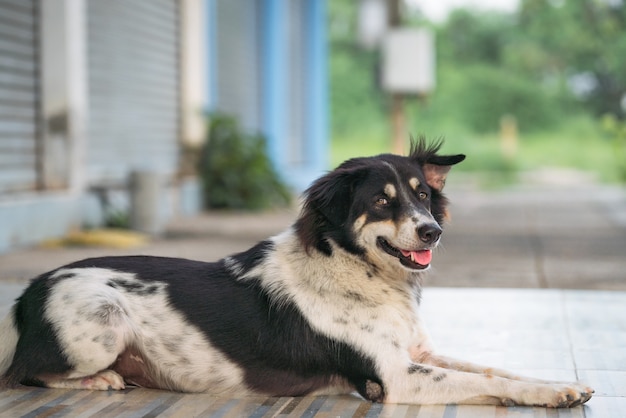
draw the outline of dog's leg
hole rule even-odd
[[[496,376],[514,380],[524,381],[534,383],[564,383],[566,382],[551,381],[523,376],[511,372],[503,369],[490,367],[452,358],[444,356],[434,355],[430,355],[422,360],[424,363],[435,366],[447,369],[471,373],[482,374]]]
[[[124,380],[117,372],[110,370],[104,370],[93,375],[75,378],[66,378],[61,376],[49,375],[41,375],[36,378],[46,387],[52,388],[67,389],[105,390],[121,390],[125,388]]]
[[[578,384],[556,384],[540,383],[517,380],[486,374],[482,374],[453,370],[426,364],[411,363],[407,366],[397,369],[395,374],[386,379],[385,389],[387,394],[384,402],[401,403],[434,404],[497,404],[509,406],[516,405],[558,407],[570,407],[580,405],[591,398],[593,390]]]
[[[587,391],[594,393],[592,389],[579,382],[575,383],[534,378],[519,375],[503,369],[490,367],[452,358],[443,356],[428,354],[430,355],[422,357],[422,362],[431,365],[447,369],[471,373],[496,376],[513,380],[517,380],[532,383],[555,384],[564,384],[577,385],[583,387]]]
[[[411,360],[416,363],[422,363],[443,368],[471,373],[484,374],[488,374],[494,376],[502,377],[514,380],[518,380],[536,383],[565,383],[567,382],[552,381],[527,377],[519,375],[503,369],[495,368],[477,364],[445,356],[433,354],[431,344],[428,342],[413,347],[410,351]]]
[[[311,396],[321,396],[338,395],[349,394],[355,392],[356,388],[345,379],[337,376],[333,376],[328,386],[317,390],[309,394]]]
[[[114,365],[119,355],[125,351],[127,344],[133,341],[135,328],[130,316],[131,309],[125,294],[107,283],[123,274],[106,270],[75,269],[59,280],[48,285],[47,297],[41,309],[23,306],[21,310],[28,314],[22,321],[19,338],[13,361],[6,374],[12,384],[23,383],[58,388],[91,389],[102,390],[124,388],[124,380],[119,374],[109,369]]]

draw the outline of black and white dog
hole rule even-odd
[[[422,139],[413,143],[410,156],[384,155],[350,160],[316,181],[305,193],[302,212],[292,228],[249,249],[213,263],[158,257],[111,257],[82,260],[35,278],[0,325],[0,373],[4,387],[22,384],[59,388],[119,390],[127,385],[234,396],[256,395],[289,396],[359,392],[364,398],[378,402],[430,404],[457,403],[569,407],[585,403],[594,391],[583,385],[534,380],[436,355],[432,350],[419,310],[421,276],[431,263],[431,253],[440,241],[442,221],[446,218],[446,198],[441,194],[449,168],[464,159],[464,155],[438,155],[440,144],[429,145]]]

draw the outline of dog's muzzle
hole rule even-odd
[[[432,253],[431,249],[411,250],[407,250],[394,247],[388,241],[381,237],[378,237],[377,242],[378,246],[388,254],[398,259],[402,265],[410,269],[417,270],[421,270],[425,269],[429,266],[432,259]]]

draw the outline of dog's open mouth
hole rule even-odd
[[[432,251],[429,249],[415,251],[405,250],[393,247],[388,241],[381,237],[379,237],[377,241],[380,248],[382,248],[385,252],[394,257],[398,258],[401,264],[411,269],[420,270],[428,267],[432,258]]]

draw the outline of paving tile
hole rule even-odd
[[[578,375],[580,379],[588,384],[596,390],[596,396],[626,397],[626,371],[600,370],[585,370],[578,370]]]
[[[621,292],[598,290],[591,292],[584,290],[569,290],[564,292],[566,303],[567,301],[568,306],[574,306],[573,303],[589,303],[596,306],[605,306],[608,304],[612,304],[623,305],[625,294]]]
[[[587,350],[575,349],[573,351],[574,360],[577,368],[584,369],[607,370],[626,371],[626,351],[623,347],[619,348],[609,348],[604,347],[597,349],[591,349]]]
[[[585,418],[615,418],[624,417],[626,414],[626,398],[622,397],[607,397],[595,396],[587,402],[584,406]]]
[[[615,332],[617,331],[588,329],[582,330],[578,329],[571,332],[571,343],[574,349],[584,350],[582,349],[600,350],[618,348],[622,348],[626,350],[626,331]]]
[[[500,351],[512,349],[523,350],[552,350],[569,351],[570,344],[565,331],[556,333],[552,330],[537,329],[533,330],[495,329],[484,326],[480,326],[472,328],[454,328],[436,329],[433,325],[428,325],[435,345],[442,347],[462,347],[467,350],[495,350]]]
[[[428,288],[423,291],[422,311],[428,324],[434,324],[439,327],[447,327],[475,329],[486,327],[493,329],[528,331],[538,329],[559,331],[565,329],[566,319],[561,306],[562,298],[560,291],[554,290],[548,290],[540,292],[533,292],[526,289],[459,289],[454,293],[442,288],[436,289]]]
[[[626,298],[623,292],[597,292],[595,299],[583,292],[576,291],[567,294],[566,306],[566,313],[573,329],[582,330],[586,330],[590,329],[597,330],[620,331],[626,331]]]

